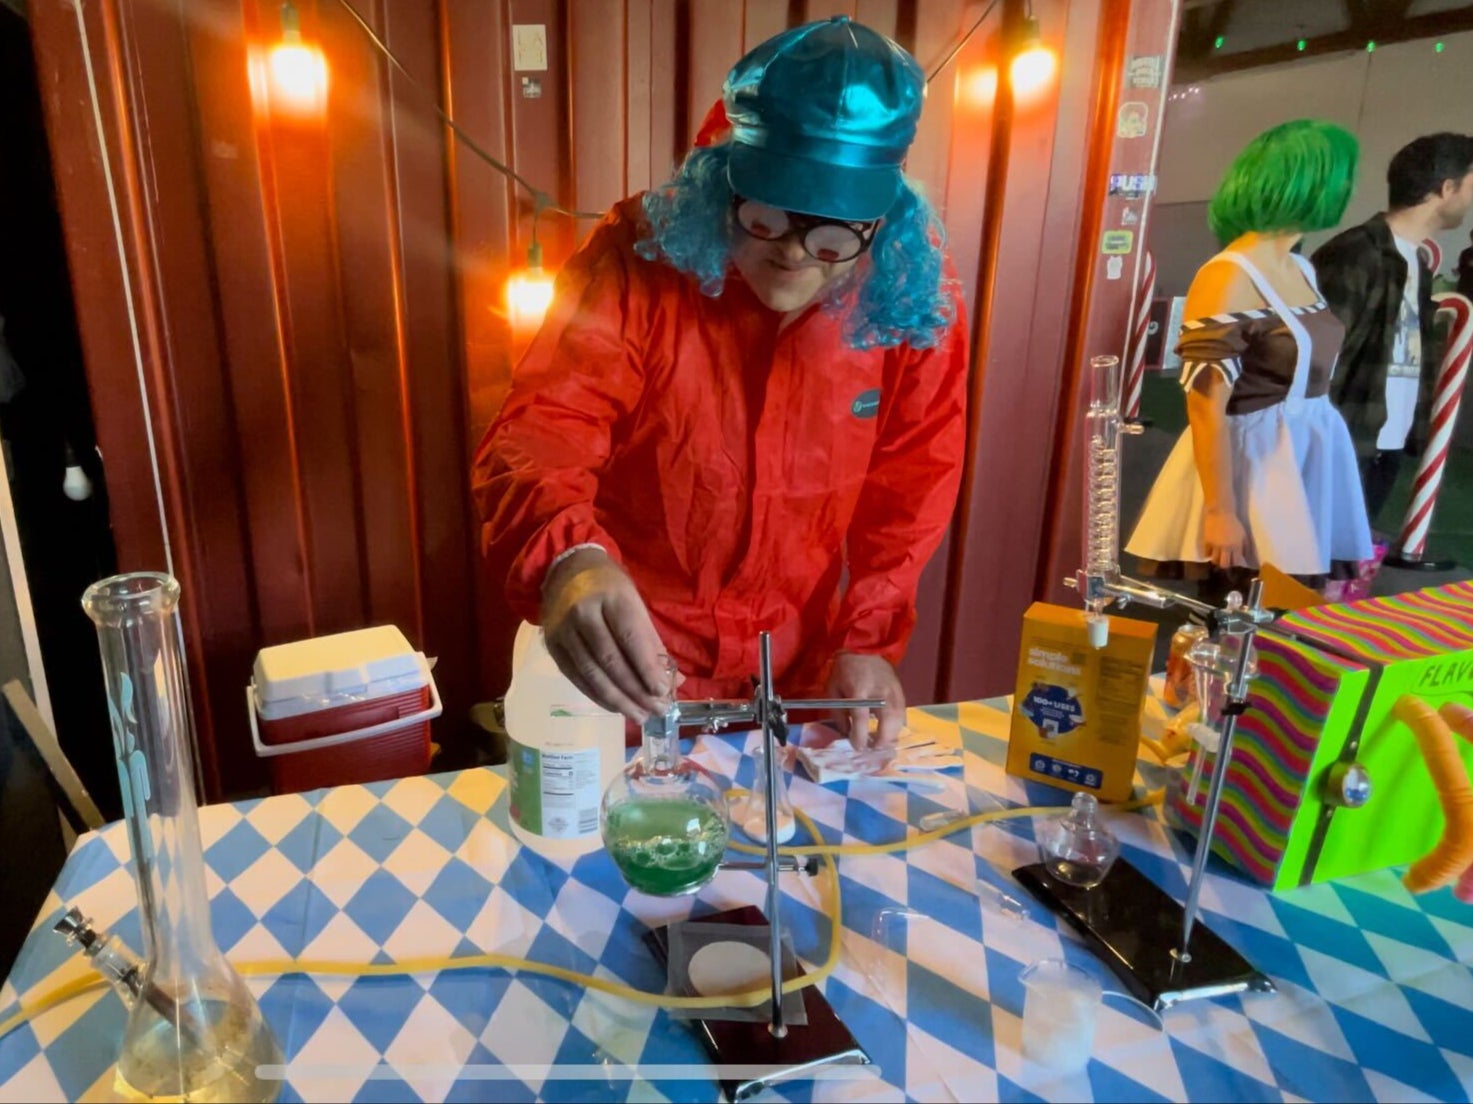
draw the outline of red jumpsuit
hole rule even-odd
[[[854,350],[845,344],[836,312],[814,307],[778,333],[779,315],[763,305],[734,272],[718,298],[702,295],[693,279],[632,251],[643,225],[637,197],[617,206],[562,271],[546,322],[516,369],[508,400],[478,448],[473,475],[483,549],[492,564],[509,565],[505,590],[513,613],[536,622],[544,573],[558,553],[582,543],[599,543],[632,577],[670,654],[687,678],[681,697],[749,697],[760,630],[771,631],[777,689],[788,697],[821,692],[834,652],[845,650],[900,660],[914,624],[918,576],[948,527],[961,477],[967,349],[963,315],[937,348]]]

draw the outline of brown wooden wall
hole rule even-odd
[[[261,777],[245,732],[242,689],[259,646],[389,620],[432,656],[448,710],[440,738],[453,740],[469,704],[501,693],[511,632],[492,586],[479,579],[466,471],[469,453],[506,394],[514,348],[501,307],[506,272],[524,257],[531,226],[529,198],[451,137],[430,108],[436,99],[479,144],[569,207],[595,211],[670,174],[739,53],[786,26],[842,12],[898,37],[930,72],[986,4],[949,0],[352,0],[419,86],[384,62],[338,0],[300,2],[304,35],[322,44],[330,65],[329,111],[321,127],[284,124],[253,112],[247,83],[249,48],[277,37],[276,0],[32,0],[31,12],[120,558],[131,569],[171,564],[183,583],[201,743],[212,793],[236,792]],[[1089,149],[1132,16],[1130,0],[1033,0],[1032,9],[1062,61],[1060,83],[1041,103],[1012,105],[1006,88],[984,103],[967,94],[969,76],[1001,58],[1003,35],[1023,18],[1026,0],[1004,0],[933,85],[909,168],[942,210],[971,313],[976,348],[969,470],[955,532],[924,578],[920,627],[902,673],[913,701],[978,697],[1011,685],[1019,617],[1036,592],[1056,461],[1066,349],[1079,322],[1075,282],[1088,176],[1106,167]],[[512,72],[511,26],[545,24],[550,68],[540,73]],[[544,212],[538,228],[550,267],[564,260],[587,226]],[[1174,0],[1135,0],[1135,9],[1170,9]],[[540,79],[540,96],[523,96],[521,77]]]

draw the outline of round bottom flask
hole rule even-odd
[[[677,722],[674,713],[648,719],[644,726],[642,751],[608,787],[601,805],[601,829],[605,846],[629,887],[655,896],[677,896],[695,893],[711,881],[724,858],[729,836],[727,805],[721,786],[707,771],[679,753]]]

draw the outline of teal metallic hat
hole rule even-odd
[[[901,166],[916,131],[926,89],[924,73],[912,56],[892,40],[843,16],[790,29],[752,49],[729,73],[723,91],[724,110],[732,128],[728,180],[737,194],[789,211],[864,222],[884,216],[899,195],[902,184]]]

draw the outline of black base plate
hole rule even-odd
[[[869,1064],[871,1059],[834,1012],[823,994],[814,986],[802,988],[807,1024],[790,1026],[782,1039],[773,1036],[766,1021],[693,1020],[704,1046],[716,1066],[763,1067],[761,1076],[720,1079],[728,1100],[738,1104],[780,1080],[799,1078],[806,1072],[828,1064]],[[748,906],[700,918],[699,923],[766,925],[766,917],[757,907]],[[668,961],[668,936],[664,928],[655,928],[642,936],[662,965]]]
[[[1184,908],[1125,860],[1119,858],[1099,886],[1085,890],[1054,879],[1040,863],[1014,869],[1017,881],[1062,917],[1083,937],[1089,947],[1110,967],[1132,995],[1159,1012],[1183,1000],[1247,991],[1274,992],[1274,984],[1199,920],[1194,926],[1187,962],[1177,956]]]

